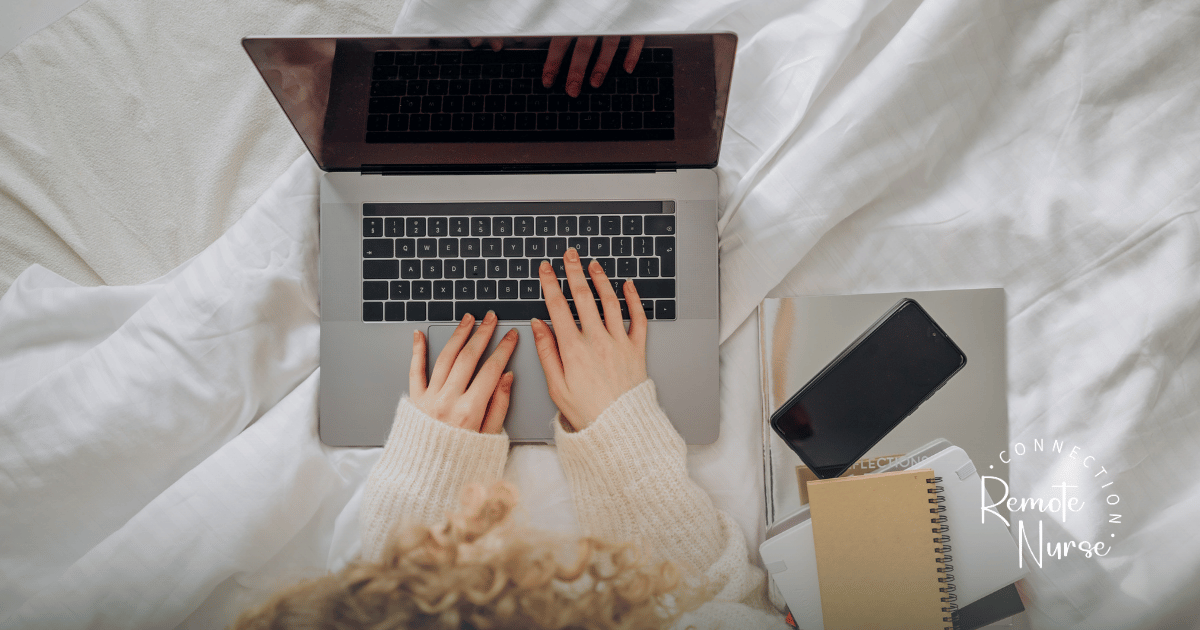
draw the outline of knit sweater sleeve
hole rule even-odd
[[[507,434],[482,434],[451,426],[433,418],[418,409],[406,397],[399,402],[391,431],[380,458],[367,478],[360,514],[363,558],[368,561],[380,560],[389,532],[405,517],[430,525],[458,507],[462,488],[470,482],[489,483],[501,479],[509,450]]]
[[[654,383],[648,379],[620,397],[590,426],[572,434],[556,422],[556,441],[562,465],[573,491],[583,533],[613,540],[640,540],[661,557],[673,561],[683,569],[702,573],[717,591],[712,601],[684,618],[682,625],[700,628],[785,627],[781,616],[772,610],[765,597],[765,572],[750,562],[745,537],[733,518],[717,509],[708,494],[691,480],[686,469],[686,445],[658,405]]]

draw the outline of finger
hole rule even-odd
[[[493,311],[489,311],[478,328],[464,346],[454,361],[453,366],[442,390],[451,394],[460,394],[466,390],[480,358],[490,341],[497,323],[497,317]]]
[[[630,45],[623,65],[626,73],[632,73],[636,66],[645,42],[645,35],[631,36]]]
[[[544,87],[548,88],[553,86],[560,69],[562,60],[571,42],[571,37],[555,37],[551,39],[547,55],[547,59],[544,65],[542,78]]]
[[[510,371],[503,375],[493,393],[488,405],[480,431],[482,433],[499,434],[502,430],[505,417],[511,398],[511,392],[514,379],[514,373]]]
[[[468,41],[469,44],[472,48],[476,48],[482,45],[485,39],[476,37],[477,38],[469,38]]]
[[[630,316],[629,337],[644,356],[645,352],[647,326],[647,319],[644,311],[641,306],[640,297],[632,280],[626,280],[623,288]]]
[[[591,276],[597,294],[603,307],[604,317],[604,325],[614,337],[625,336],[626,332],[622,320],[619,301],[600,263],[594,260],[589,265],[588,271]]]
[[[591,76],[591,86],[598,88],[602,84],[608,72],[620,41],[620,36],[605,36],[602,40],[601,48]]]
[[[464,317],[446,344],[440,352],[429,380],[429,386],[439,390],[445,382],[458,355],[470,334],[475,321],[473,316],[468,313]]]
[[[538,319],[531,319],[531,327],[538,356],[546,377],[549,392],[554,402],[559,405],[560,401],[556,399],[559,392],[565,391],[565,373],[562,365],[555,334],[546,323]]]
[[[467,395],[478,399],[481,403],[485,402],[491,397],[499,382],[518,342],[518,332],[514,329],[510,329],[505,335],[487,360],[475,376],[467,391]]]
[[[409,396],[412,397],[418,396],[424,392],[426,388],[426,355],[427,351],[424,336],[419,330],[414,330],[413,337],[413,347],[409,378]]]
[[[582,331],[586,334],[594,334],[603,327],[595,302],[594,296],[587,284],[587,279],[584,274],[578,252],[573,248],[568,248],[564,257],[567,277]]]
[[[577,335],[578,331],[567,301],[563,294],[557,277],[549,261],[543,261],[539,268],[539,278],[545,303],[557,335],[562,336]]]
[[[500,38],[494,38],[489,40],[490,44],[493,51],[498,52],[503,49],[504,43],[504,39]]]
[[[594,36],[578,37],[576,42],[566,81],[565,88],[567,94],[573,98],[578,97],[581,91],[586,70],[597,38]]]

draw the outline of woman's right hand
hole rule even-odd
[[[543,261],[539,270],[539,278],[554,330],[538,319],[530,320],[539,357],[546,376],[550,396],[572,429],[579,431],[592,424],[601,413],[619,397],[647,379],[646,362],[646,342],[647,320],[633,282],[627,280],[622,288],[630,313],[630,326],[627,333],[622,319],[619,302],[608,278],[599,263],[592,261],[589,270],[604,311],[603,320],[598,311],[576,250],[570,247],[564,257],[566,276],[573,296],[589,296],[575,301],[580,323],[578,328],[549,261]]]

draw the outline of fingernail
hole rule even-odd
[[[467,325],[471,323],[474,319],[472,314],[468,313],[464,315],[460,325]]]
[[[493,310],[489,310],[485,316],[484,322],[489,324],[496,321],[496,316]]]
[[[414,329],[413,334],[413,339],[414,343],[418,342],[420,338],[420,332]]]
[[[577,97],[581,89],[581,84],[578,80],[573,80],[566,85],[566,91],[569,95],[573,97]]]
[[[592,75],[592,86],[598,88],[602,83],[604,79],[604,74],[597,72]]]
[[[543,260],[539,267],[539,271],[543,273],[547,272],[551,270],[551,265],[549,261]]]
[[[567,249],[565,254],[566,258],[571,261],[576,262],[579,260],[579,255],[575,248],[571,247]]]
[[[592,260],[589,265],[589,270],[593,272],[603,272],[602,268],[597,260]]]

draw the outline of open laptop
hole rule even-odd
[[[561,280],[562,251],[576,246],[585,262],[597,258],[616,283],[632,277],[644,303],[623,306],[643,309],[650,321],[647,337],[648,370],[670,419],[689,444],[713,443],[719,431],[718,362],[717,179],[715,173],[736,43],[733,33],[651,34],[621,37],[611,67],[599,89],[586,82],[577,98],[563,88],[578,36],[489,37],[482,47],[463,37],[247,37],[242,44],[324,173],[320,185],[321,379],[319,397],[319,434],[324,443],[336,446],[376,446],[385,442],[399,397],[406,394],[414,328],[428,334],[430,367],[459,319],[469,312],[479,319],[493,309],[501,320],[491,348],[508,328],[516,326],[521,337],[509,365],[516,376],[505,428],[515,442],[551,442],[554,412],[528,323],[532,316],[549,321],[535,271],[542,259],[554,260]],[[549,48],[570,43],[553,86],[542,86]],[[632,45],[637,62],[631,74],[622,67]],[[588,68],[588,77],[603,46],[597,41]]]

